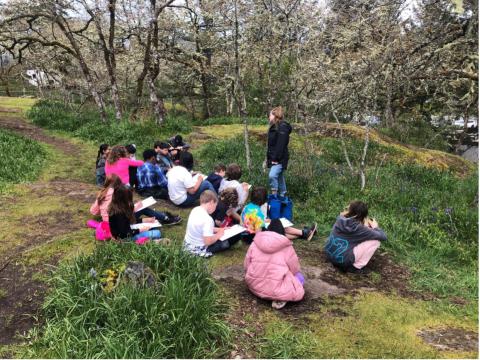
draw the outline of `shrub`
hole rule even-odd
[[[38,175],[45,163],[47,153],[44,147],[34,140],[28,139],[5,130],[0,129],[0,154],[2,154],[2,165],[0,169],[0,192],[3,192],[9,184],[25,182],[34,180]]]
[[[23,355],[28,357],[71,358],[189,358],[218,356],[222,354],[229,339],[229,330],[222,317],[224,306],[220,301],[217,287],[209,275],[205,261],[175,248],[151,244],[140,246],[130,243],[123,244],[107,243],[98,247],[92,255],[78,257],[71,263],[61,265],[51,281],[52,289],[44,305],[45,323],[41,330],[35,329],[30,334],[33,346]],[[147,287],[120,282],[112,292],[106,292],[101,285],[101,274],[107,269],[119,269],[129,261],[140,261],[149,267],[155,275],[158,285]]]

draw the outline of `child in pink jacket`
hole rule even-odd
[[[116,174],[121,180],[123,184],[129,185],[129,166],[135,167],[142,166],[145,162],[138,160],[134,160],[127,157],[127,152],[125,146],[114,146],[111,150],[106,162],[105,167],[105,172],[106,176],[112,174]]]
[[[279,219],[272,221],[267,231],[259,232],[255,235],[253,242],[250,246],[244,261],[245,275],[245,280],[247,285],[252,293],[261,298],[272,300],[272,308],[279,309],[284,307],[287,301],[300,301],[304,296],[304,278],[300,271],[300,266],[299,261],[291,241],[285,235],[285,231]]]

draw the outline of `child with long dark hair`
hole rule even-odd
[[[104,184],[106,175],[105,174],[105,165],[107,157],[110,151],[110,148],[108,144],[101,144],[98,151],[96,162],[96,185],[99,186],[103,186]]]
[[[110,230],[114,239],[131,240],[136,241],[142,238],[148,238],[152,240],[157,240],[161,238],[161,232],[157,229],[151,229],[146,225],[138,230],[132,230],[130,225],[134,224],[136,220],[134,212],[134,207],[132,190],[125,186],[121,186],[114,190],[111,203],[108,209]],[[154,218],[144,218],[143,223],[153,222]]]
[[[109,217],[108,210],[115,190],[123,185],[119,177],[114,174],[107,176],[103,189],[100,190],[95,201],[91,206],[90,211],[92,215],[99,215],[102,217],[102,221],[109,222]],[[180,216],[172,214],[168,212],[161,212],[147,207],[138,211],[135,210],[135,216],[138,223],[141,216],[153,217],[164,225],[174,225],[179,223],[183,220]]]
[[[325,246],[325,251],[328,258],[334,265],[345,271],[357,273],[362,273],[364,268],[380,245],[380,242],[388,240],[385,234],[378,226],[378,223],[374,220],[368,218],[368,205],[360,201],[353,201],[349,205],[347,210],[341,213],[337,218],[327,242]]]
[[[235,211],[238,205],[238,194],[236,189],[232,188],[227,188],[220,193],[216,209],[211,215],[215,222],[215,226],[220,227],[228,227],[232,226],[241,222],[241,218],[239,214]]]

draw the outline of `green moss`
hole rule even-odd
[[[211,269],[220,269],[228,266],[235,265],[243,265],[243,261],[248,247],[240,241],[236,245],[227,251],[217,254],[208,260],[209,261],[209,265]]]
[[[68,234],[52,238],[46,244],[40,244],[22,255],[22,261],[27,265],[36,265],[41,264],[53,258],[61,258],[65,260],[73,258],[81,254],[88,254],[92,252],[96,245],[96,241],[91,229],[86,228],[78,231],[72,232]]]
[[[24,112],[32,107],[38,100],[39,99],[31,98],[7,97],[4,97],[0,96],[0,107],[19,109],[23,111]]]
[[[476,352],[465,353],[459,352],[452,353],[439,351],[424,343],[417,335],[417,331],[427,328],[448,327],[463,328],[476,331],[478,326],[474,321],[455,318],[449,314],[440,312],[432,312],[425,303],[376,293],[366,293],[355,298],[353,304],[341,307],[347,316],[337,317],[329,315],[329,307],[322,307],[319,312],[309,315],[310,322],[308,327],[313,335],[319,340],[313,351],[315,357],[330,358],[417,358],[460,357],[478,357]]]

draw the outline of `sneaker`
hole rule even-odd
[[[277,309],[277,310],[281,309],[285,306],[287,302],[285,301],[272,301],[272,308]]]
[[[161,225],[169,226],[179,224],[182,220],[181,216],[173,215],[167,212],[166,214],[166,218],[161,222],[163,224]]]
[[[317,223],[315,223],[309,228],[304,228],[303,232],[303,236],[302,237],[308,241],[310,241],[313,237],[315,234],[317,230]]]

